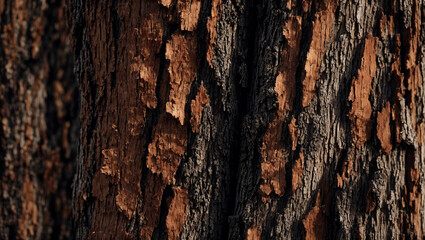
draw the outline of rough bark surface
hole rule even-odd
[[[72,239],[71,185],[73,178],[77,146],[78,122],[78,94],[76,81],[73,76],[72,51],[69,39],[68,19],[66,1],[52,1],[8,0],[0,2],[0,203],[0,239]]]
[[[314,1],[297,0],[277,1],[171,0],[119,1],[71,0],[71,7],[76,64],[75,69],[81,88],[81,133],[74,192],[74,211],[78,238],[85,239],[338,239],[382,239],[393,238],[422,239],[425,228],[424,195],[425,153],[424,138],[425,10],[423,0],[358,1],[336,0]]]

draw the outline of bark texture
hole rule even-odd
[[[76,64],[75,68],[81,89],[81,134],[73,203],[78,239],[266,239],[384,239],[393,238],[422,239],[425,228],[424,216],[424,145],[425,8],[423,0],[355,1],[334,0],[316,1],[289,0],[285,1],[223,0],[131,0],[119,1],[71,0],[71,7]]]
[[[1,0],[0,5],[0,148],[0,239],[67,239],[72,237],[71,185],[74,172],[74,160],[76,156],[76,143],[78,131],[78,94],[76,82],[73,76],[72,61],[72,50],[69,43],[69,39],[66,10],[66,1]]]

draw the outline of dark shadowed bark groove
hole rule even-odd
[[[80,147],[74,193],[74,211],[78,238],[89,239],[300,239],[400,238],[422,239],[425,226],[423,207],[424,145],[424,80],[425,72],[424,21],[424,4],[422,0],[360,1],[328,0],[323,1],[225,0],[86,1],[72,0],[71,10],[74,27],[73,38],[76,62],[75,69],[81,88],[81,124]]]
[[[0,239],[73,239],[72,228],[71,187],[74,171],[74,161],[76,157],[78,133],[78,91],[72,68],[72,51],[69,40],[69,31],[66,1],[29,1],[7,0],[0,2],[0,199]]]

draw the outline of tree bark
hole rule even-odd
[[[76,156],[78,131],[78,93],[72,67],[72,50],[69,43],[66,9],[66,1],[59,1],[0,0],[0,149],[0,179],[1,183],[0,210],[0,239],[69,239],[72,235],[71,185],[74,171],[74,160]]]
[[[75,68],[81,91],[81,124],[73,207],[78,239],[326,239],[391,239],[395,238],[422,239],[425,228],[424,213],[424,139],[425,9],[423,0],[359,1],[329,0],[322,1],[186,0],[113,1],[71,0],[71,9],[76,63]]]

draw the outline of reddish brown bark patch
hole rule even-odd
[[[202,114],[203,109],[205,105],[209,103],[209,101],[210,101],[205,88],[201,85],[198,89],[198,92],[194,100],[191,101],[191,117],[190,122],[192,130],[192,132],[196,132],[195,133],[199,132],[199,126],[201,122]]]
[[[260,240],[261,238],[261,228],[257,226],[254,226],[250,228],[247,231],[246,240]]]
[[[178,0],[177,5],[177,10],[179,14],[180,22],[180,26],[181,30],[192,31],[196,29],[198,20],[201,3],[199,0]]]
[[[284,47],[282,53],[282,65],[280,68],[280,72],[277,77],[274,90],[277,93],[278,107],[274,120],[269,126],[263,138],[263,142],[260,151],[262,159],[261,164],[261,173],[263,182],[260,186],[260,190],[263,195],[269,195],[273,191],[279,196],[283,195],[286,183],[286,172],[285,168],[286,160],[283,153],[284,149],[284,143],[282,137],[282,129],[286,115],[292,108],[295,95],[296,73],[298,62],[299,50],[301,35],[301,17],[293,16],[283,25],[283,35],[288,42]],[[289,127],[290,131],[293,131],[293,140],[296,145],[297,131],[293,122]]]
[[[356,147],[359,148],[370,138],[371,125],[370,116],[371,118],[372,108],[369,99],[371,88],[371,83],[376,71],[376,54],[377,38],[372,36],[367,36],[363,48],[363,55],[360,68],[358,69],[357,76],[353,80],[349,97],[349,99],[352,103],[351,109],[348,115],[351,121],[351,133]]]
[[[174,176],[180,163],[181,158],[185,152],[187,143],[187,132],[185,128],[179,125],[179,123],[168,115],[164,113],[160,118],[158,123],[153,130],[153,141],[148,145],[147,167],[153,172],[151,173],[159,174],[165,183],[168,184],[174,183]]]
[[[302,95],[303,93],[302,103],[303,107],[308,106],[312,99],[315,94],[315,86],[316,82],[319,77],[320,66],[323,57],[327,49],[327,46],[332,39],[332,33],[334,21],[335,14],[338,4],[338,0],[327,0],[318,2],[318,10],[315,14],[315,20],[313,21],[312,34],[312,38],[309,49],[307,54],[306,61],[304,69],[304,74],[302,82],[303,86]]]
[[[160,58],[156,56],[159,52],[161,47],[164,30],[164,22],[160,14],[159,4],[147,0],[144,5],[146,13],[142,19],[141,28],[135,30],[139,38],[141,48],[140,51],[140,56],[135,56],[133,59],[133,63],[131,66],[131,71],[139,74],[140,81],[139,84],[142,93],[141,98],[142,102],[149,108],[153,109],[157,107],[156,86],[160,63]]]
[[[174,240],[179,238],[185,222],[186,214],[186,210],[189,203],[188,195],[188,191],[179,187],[174,187],[173,192],[174,196],[169,200],[168,213],[166,220],[166,226],[168,235],[168,239]]]
[[[306,217],[303,221],[303,225],[306,233],[306,240],[325,239],[327,230],[327,219],[325,211],[324,206],[321,205],[320,193],[318,193],[315,206],[310,210]]]
[[[385,106],[382,110],[381,112],[378,112],[377,119],[377,136],[380,142],[382,147],[387,154],[391,153],[392,148],[391,139],[391,132],[390,125],[391,109],[390,104],[388,101]]]
[[[179,120],[180,124],[183,125],[185,118],[185,110],[186,98],[190,91],[190,87],[195,77],[197,69],[196,50],[197,44],[196,37],[190,34],[185,35],[178,33],[173,35],[166,45],[166,51],[165,56],[170,62],[168,69],[170,76],[170,85],[171,87],[168,101],[166,104],[166,111]]]
[[[278,114],[282,115],[287,111],[291,110],[293,106],[293,102],[295,97],[296,72],[298,67],[300,43],[302,31],[301,32],[302,23],[301,25],[302,18],[298,16],[293,16],[284,24],[282,33],[286,41],[285,45],[282,52],[282,58],[281,60],[282,64],[280,68],[279,74],[276,79],[275,87],[274,89],[278,96],[278,104],[279,102]]]
[[[211,68],[212,68],[212,59],[213,59],[216,42],[217,32],[216,27],[217,23],[220,18],[221,14],[221,5],[222,1],[220,0],[213,0],[211,4],[211,14],[208,18],[207,23],[207,32],[208,30],[207,41],[208,46],[207,53],[207,60]]]
[[[304,156],[302,152],[300,152],[299,157],[295,162],[293,167],[292,170],[292,194],[294,194],[300,182],[301,182],[304,168]]]

